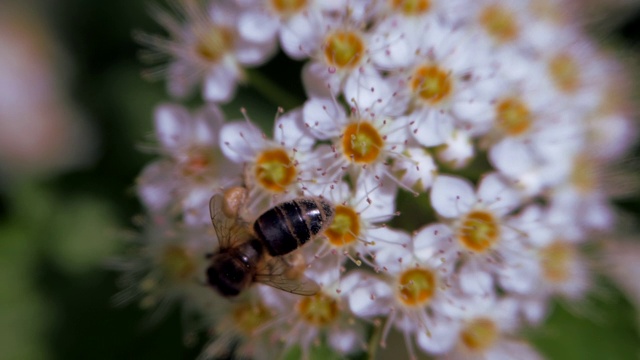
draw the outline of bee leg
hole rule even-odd
[[[247,189],[243,187],[233,187],[226,190],[223,195],[224,199],[222,210],[225,215],[230,218],[234,218],[238,217],[239,212],[243,207],[247,197]]]

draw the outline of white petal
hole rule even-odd
[[[535,162],[530,152],[524,143],[515,139],[506,138],[492,147],[489,152],[489,158],[491,161],[493,166],[501,172],[513,178],[518,178],[521,174],[525,174],[533,169],[535,165]]]
[[[162,146],[173,154],[175,154],[182,148],[188,146],[191,134],[191,116],[186,108],[178,105],[170,104],[165,104],[156,107],[154,117],[156,135]]]
[[[375,111],[376,108],[384,108],[386,103],[392,99],[392,92],[389,86],[379,73],[371,66],[363,66],[351,73],[347,78],[344,87],[344,92],[345,98],[350,105],[355,101],[355,105],[361,111]]]
[[[400,181],[407,187],[421,191],[426,191],[432,184],[437,171],[437,167],[433,159],[425,149],[420,147],[410,147],[405,150],[406,158],[396,159],[393,165],[394,172],[398,172],[401,174]]]
[[[471,160],[475,154],[475,148],[468,133],[461,131],[454,131],[449,139],[447,139],[443,147],[437,152],[438,158],[441,161],[456,169],[464,168]]]
[[[442,216],[449,218],[454,218],[463,214],[467,213],[476,202],[476,197],[472,185],[468,180],[450,176],[439,175],[435,180],[431,190],[431,203],[435,210]]]
[[[245,66],[257,66],[264,63],[276,52],[277,46],[276,40],[258,43],[244,41],[237,44],[235,55],[239,63]]]
[[[357,283],[357,285],[348,289],[348,300],[351,311],[356,315],[362,317],[369,318],[381,315],[387,315],[392,301],[393,292],[387,283],[373,276],[360,271],[352,271],[343,279],[343,283]]]
[[[397,186],[390,181],[381,182],[381,181],[372,177],[364,176],[359,176],[356,186],[356,193],[354,198],[360,202],[355,205],[355,209],[360,215],[361,219],[373,223],[377,223],[390,220],[394,216],[397,190]]]
[[[451,241],[453,241],[453,232],[450,227],[444,224],[436,223],[424,227],[415,234],[413,247],[415,256],[422,261],[427,261],[435,258],[439,258],[445,256],[447,252],[443,255],[440,251],[451,247]],[[445,261],[450,260],[445,258]]]
[[[224,122],[224,116],[217,104],[209,103],[199,110],[194,116],[193,140],[199,144],[214,147],[218,142],[218,135]]]
[[[415,120],[413,133],[416,140],[425,146],[430,147],[440,145],[444,143],[452,137],[454,131],[453,120],[450,114],[436,109],[432,110],[427,110],[417,111],[410,117],[411,121]]]
[[[340,85],[341,81],[341,76],[333,69],[327,66],[317,62],[312,62],[305,65],[302,72],[302,78],[303,84],[309,98],[317,97],[322,98],[331,98],[337,96],[343,92]]]
[[[524,317],[528,322],[534,325],[538,325],[542,323],[545,319],[547,314],[548,308],[546,298],[540,299],[533,299],[521,301],[521,306]]]
[[[492,173],[483,177],[478,188],[478,199],[490,209],[494,211],[499,217],[506,214],[513,210],[521,204],[521,200],[519,195],[498,173]]]
[[[279,21],[275,17],[266,15],[266,13],[248,11],[241,14],[238,23],[238,30],[241,36],[252,42],[259,43],[270,42],[275,41],[275,37],[277,33],[279,25]]]
[[[298,151],[309,151],[315,143],[315,139],[313,138],[309,129],[304,123],[303,118],[303,110],[299,108],[281,115],[276,122],[274,130],[274,140],[284,147],[291,149],[295,149]]]
[[[244,122],[232,122],[224,125],[221,130],[219,140],[224,155],[233,162],[240,163],[252,160],[252,156],[264,146],[265,141],[260,130],[252,124]]]
[[[415,29],[410,29],[405,18],[392,15],[380,22],[373,31],[372,46],[379,50],[372,52],[372,60],[379,66],[385,69],[395,69],[409,66],[413,60],[417,45],[412,42],[416,37],[410,35]],[[410,34],[406,31],[411,30]]]
[[[412,252],[410,248],[411,237],[405,232],[384,227],[385,228],[372,229],[368,231],[366,240],[375,242],[374,248],[376,253],[375,262],[380,269],[384,269],[390,273],[397,273],[407,266],[411,266],[415,264],[415,260]]]
[[[305,58],[309,56],[317,49],[319,42],[318,25],[311,21],[307,15],[300,15],[298,16],[294,16],[280,29],[280,41],[283,51],[292,58],[297,60]]]
[[[355,329],[351,328],[333,328],[328,335],[329,337],[329,343],[332,348],[337,350],[342,353],[349,353],[355,350],[356,346],[362,341],[358,333]]]
[[[433,323],[433,325],[429,327],[429,333],[422,331],[418,331],[416,338],[418,346],[423,350],[434,355],[443,354],[451,350],[457,341],[459,332],[459,324],[449,320],[442,319]]]
[[[238,76],[237,72],[232,67],[216,66],[209,71],[205,78],[204,84],[203,95],[206,100],[211,101],[224,103],[230,101],[235,92]]]
[[[184,222],[190,226],[208,226],[211,222],[208,204],[211,197],[214,193],[214,190],[209,187],[204,187],[190,187],[187,192],[186,196],[184,198],[182,203],[184,214]]]
[[[173,201],[175,201],[175,193],[177,182],[173,175],[174,169],[172,163],[165,161],[158,161],[150,164],[145,167],[142,173],[137,180],[137,193],[142,202],[147,208],[153,212],[158,212],[164,210]]]
[[[461,290],[468,295],[474,295],[485,296],[494,294],[493,277],[488,273],[468,264],[463,266],[459,274],[459,281]]]
[[[315,137],[322,140],[331,138],[339,135],[344,124],[347,120],[347,116],[343,108],[334,101],[327,99],[315,98],[311,97],[304,105],[303,110],[303,118],[306,125]]]

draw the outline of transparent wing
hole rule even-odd
[[[269,260],[262,269],[259,269],[258,273],[254,276],[254,281],[261,283],[292,293],[300,295],[309,296],[315,295],[320,289],[320,288],[316,282],[304,276],[291,277],[291,266],[281,257],[274,257]]]
[[[250,235],[245,225],[236,218],[229,217],[223,212],[224,198],[223,194],[215,194],[210,200],[209,204],[211,220],[219,242],[219,248],[224,249],[231,247],[236,242],[246,239]]]

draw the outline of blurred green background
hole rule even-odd
[[[146,82],[139,74],[144,67],[136,57],[140,47],[131,40],[134,29],[157,33],[162,31],[148,16],[143,1],[114,0],[110,1],[62,0],[55,1],[20,1],[22,13],[45,32],[61,54],[54,66],[64,68],[65,83],[59,91],[68,91],[70,105],[78,109],[82,119],[91,129],[87,136],[91,146],[77,150],[90,153],[80,165],[40,173],[3,168],[0,177],[0,359],[68,359],[81,358],[104,359],[191,359],[197,356],[198,348],[184,348],[178,313],[174,309],[165,320],[154,326],[144,325],[149,314],[133,305],[117,308],[111,299],[117,291],[116,274],[107,269],[105,260],[119,253],[132,226],[132,217],[142,211],[133,191],[134,179],[154,155],[141,152],[138,145],[151,143],[152,113],[156,104],[168,100],[162,82]],[[556,304],[546,327],[528,332],[541,352],[552,359],[640,359],[640,341],[636,311],[626,298],[609,282],[602,280],[586,306],[578,310]],[[599,38],[616,45],[627,59],[640,56],[638,46],[640,39],[639,15],[628,12],[626,18],[616,17],[616,21],[599,23]],[[223,107],[228,118],[240,118],[239,106],[246,106],[254,120],[272,120],[277,105],[244,87],[237,100]],[[303,94],[300,83],[283,84],[277,70],[299,65],[280,56],[259,71],[297,94]],[[625,200],[620,206],[637,218],[640,198]],[[7,3],[0,3],[0,12],[7,13]],[[195,97],[188,102],[196,106],[199,102]],[[0,58],[4,49],[0,43]]]

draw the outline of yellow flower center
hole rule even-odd
[[[251,335],[259,326],[270,320],[272,315],[266,307],[260,303],[256,304],[247,302],[237,306],[233,310],[233,315],[234,323],[240,331],[247,335]]]
[[[332,223],[324,233],[331,244],[337,247],[340,247],[348,245],[353,242],[358,238],[360,230],[360,222],[359,215],[350,207],[339,205],[335,207],[335,215]]]
[[[226,28],[212,25],[210,26],[201,28],[196,30],[197,42],[195,48],[196,53],[204,60],[211,63],[216,63],[221,60],[224,56],[234,45],[234,38],[232,32]]]
[[[420,306],[425,304],[433,298],[436,290],[436,277],[434,272],[430,270],[422,268],[413,268],[403,272],[399,277],[399,290],[398,295],[401,302],[408,306]]]
[[[309,297],[305,297],[298,302],[297,307],[298,313],[303,320],[312,325],[319,326],[325,326],[335,321],[339,313],[338,303],[335,299],[322,293],[317,294]]]
[[[460,334],[460,341],[470,350],[476,352],[481,352],[493,346],[498,337],[498,329],[496,325],[492,320],[484,318],[479,318],[469,322]]]
[[[275,192],[283,192],[296,178],[297,173],[293,164],[286,151],[282,149],[271,149],[264,151],[257,156],[255,168],[255,173],[258,183],[266,189]]]
[[[161,267],[163,271],[170,279],[177,280],[185,280],[190,278],[194,273],[196,269],[196,265],[192,256],[182,246],[176,245],[170,245],[165,248],[161,258]]]
[[[453,84],[449,72],[435,65],[422,65],[415,69],[410,82],[410,86],[415,96],[425,102],[431,104],[436,104],[449,96],[452,92]]]
[[[560,53],[552,58],[549,62],[548,67],[548,71],[553,81],[557,88],[566,93],[571,93],[576,91],[580,84],[580,70],[577,61],[571,55],[564,53]]]
[[[360,121],[347,126],[342,137],[342,145],[345,156],[357,163],[372,163],[377,159],[381,152],[385,141],[376,128],[371,123],[364,121]]]
[[[481,11],[479,20],[481,25],[482,25],[490,36],[500,43],[505,43],[514,40],[518,35],[519,30],[518,25],[514,16],[511,12],[498,4],[493,4],[488,6]]]
[[[561,283],[569,280],[571,271],[571,265],[575,260],[576,254],[575,249],[571,244],[561,241],[555,241],[541,250],[540,255],[542,263],[544,277],[551,282],[557,283]]]
[[[430,10],[431,4],[431,0],[390,0],[390,4],[393,9],[401,12],[408,16],[414,16],[423,14]]]
[[[325,59],[328,64],[337,68],[352,68],[358,65],[365,52],[365,44],[360,35],[356,32],[344,30],[341,30],[330,33],[326,38],[324,44],[324,51]]]
[[[526,104],[518,98],[510,97],[499,101],[496,105],[496,122],[498,127],[505,133],[510,136],[516,136],[524,133],[531,127],[532,121],[532,116]]]
[[[272,8],[278,14],[283,17],[288,17],[298,12],[303,9],[307,6],[307,0],[270,0]]]
[[[499,225],[493,214],[487,211],[477,210],[467,214],[462,221],[458,231],[458,239],[466,248],[476,252],[481,252],[485,251],[498,241],[500,234]]]

